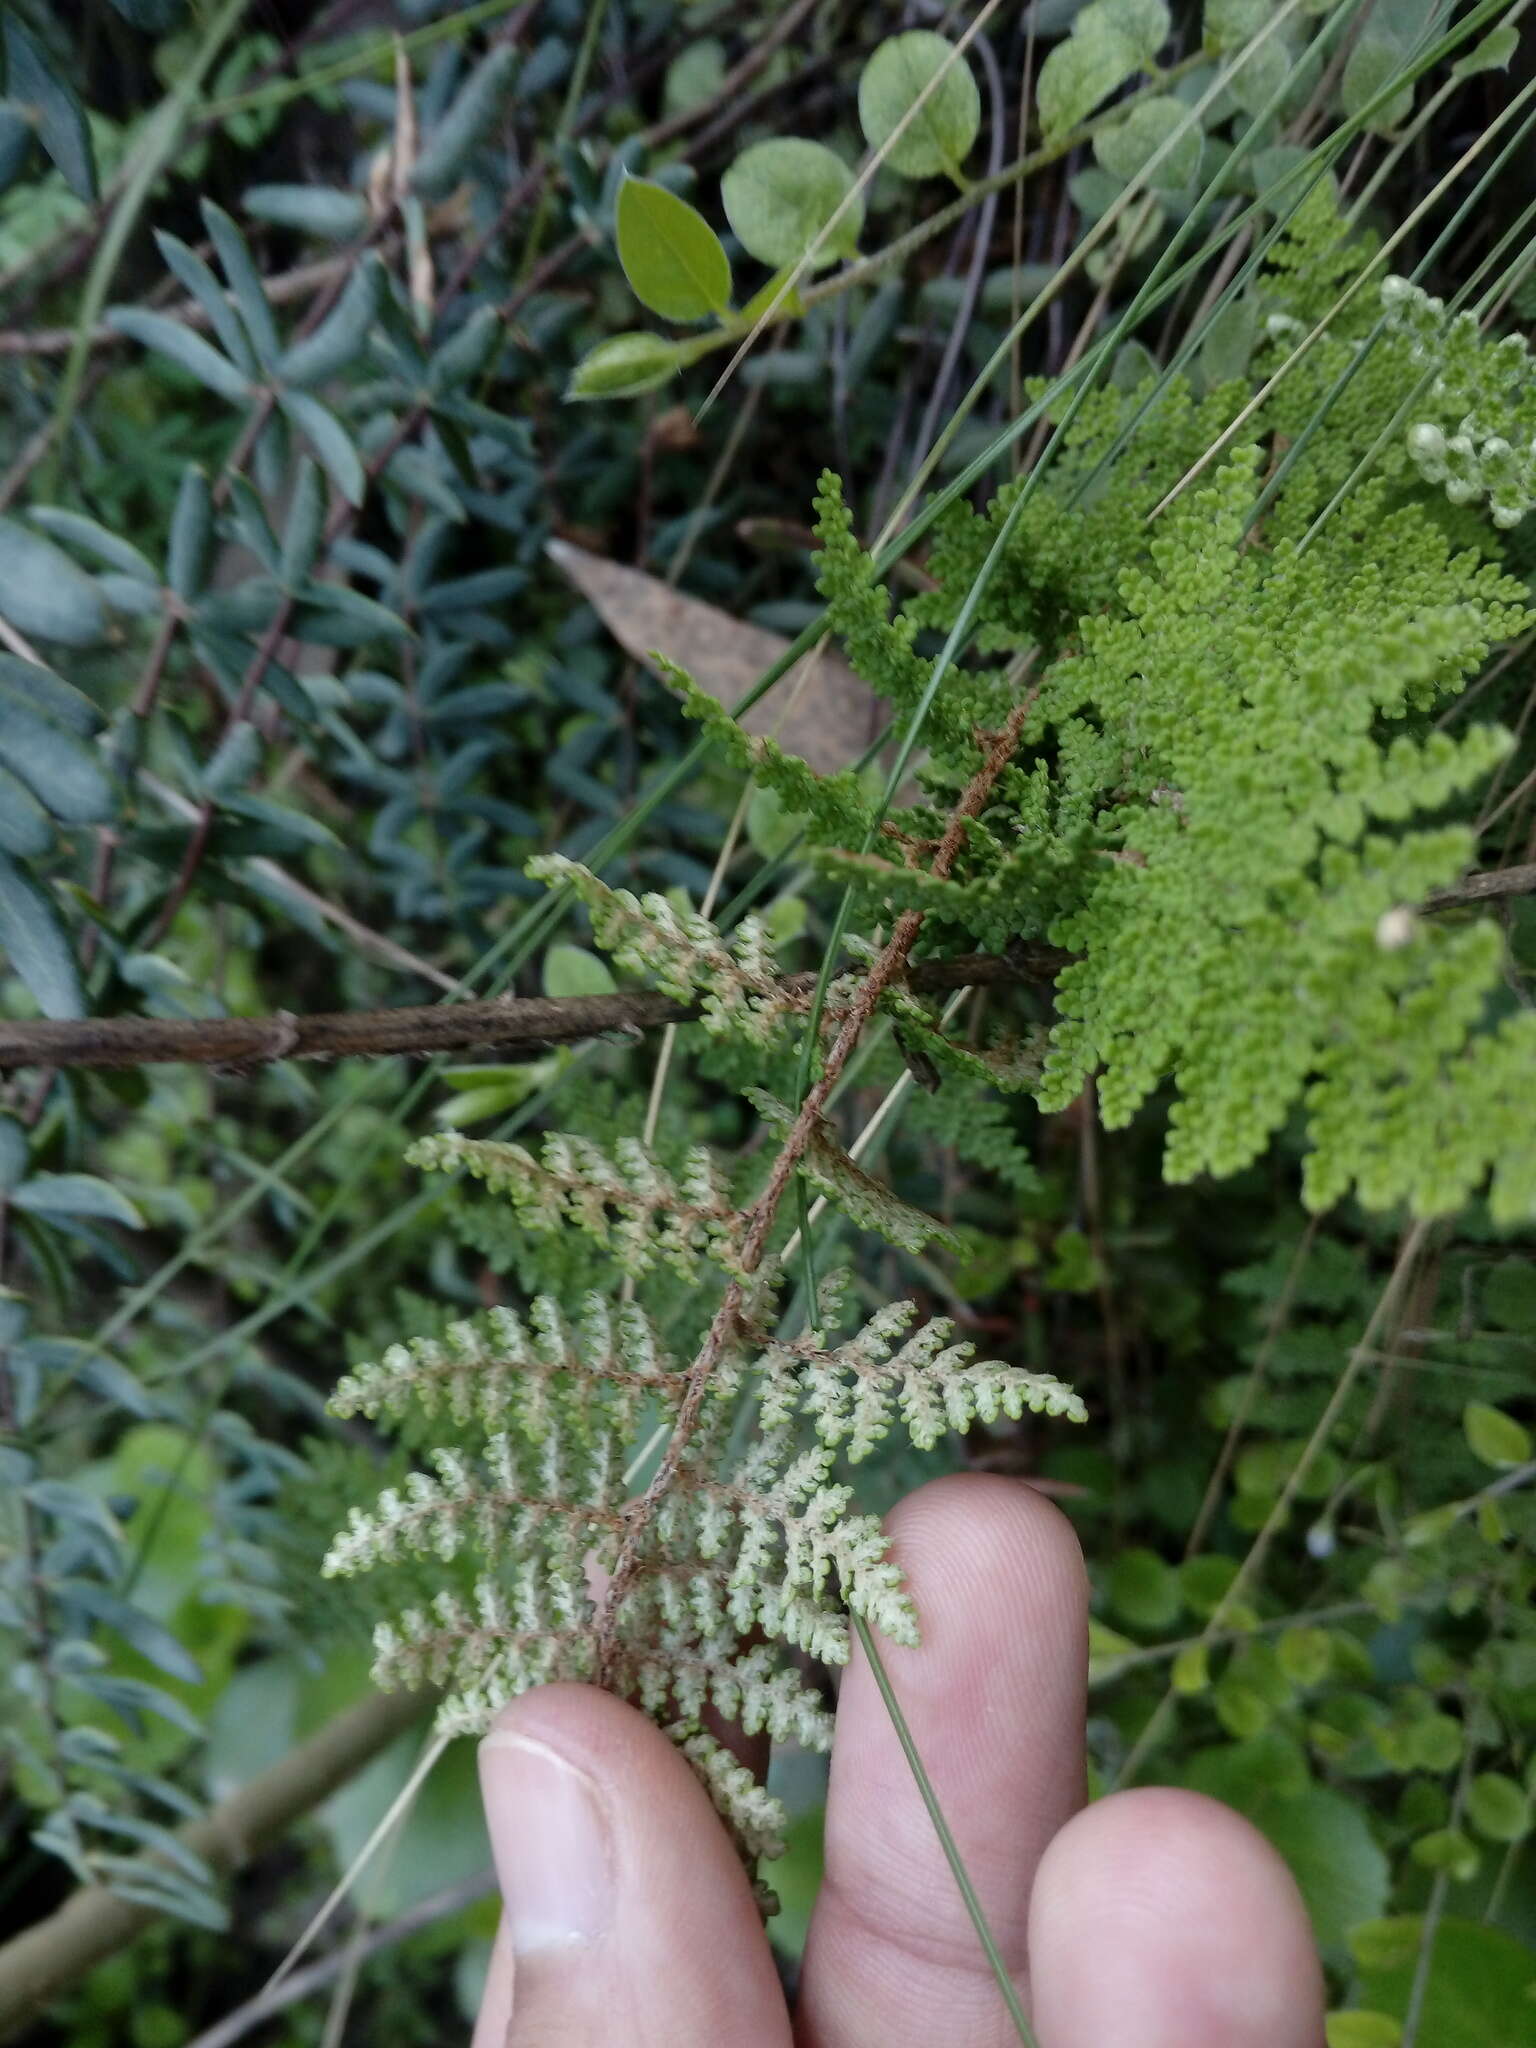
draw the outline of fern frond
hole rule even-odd
[[[818,1116],[799,1170],[857,1225],[908,1251],[920,1251],[931,1239],[955,1249],[959,1242],[942,1223],[898,1198],[890,1188],[859,1166],[841,1145],[831,1124]],[[744,1092],[769,1127],[785,1132],[795,1123],[795,1113],[764,1090],[753,1088]]]
[[[879,1311],[856,1336],[828,1351],[811,1339],[772,1345],[761,1359],[763,1424],[770,1429],[788,1422],[797,1411],[809,1415],[820,1439],[857,1462],[876,1448],[898,1415],[911,1441],[920,1449],[931,1448],[947,1430],[964,1432],[976,1422],[993,1423],[1003,1414],[1016,1421],[1027,1411],[1082,1422],[1087,1416],[1081,1399],[1059,1379],[995,1361],[976,1362],[970,1342],[953,1343],[954,1323],[944,1318],[928,1321],[895,1348],[918,1314],[915,1304],[902,1300]]]
[[[528,874],[553,886],[569,886],[590,912],[595,942],[624,968],[642,975],[679,1002],[698,1003],[702,1027],[716,1035],[739,1034],[762,1046],[772,1042],[795,1006],[780,985],[771,937],[758,919],[744,918],[729,942],[701,913],[677,908],[667,897],[654,892],[639,898],[629,890],[612,888],[580,864],[561,855],[542,855],[527,863]]]
[[[547,1133],[538,1158],[516,1143],[468,1138],[456,1131],[419,1139],[407,1152],[407,1161],[428,1171],[465,1171],[510,1201],[524,1229],[547,1232],[574,1225],[609,1251],[625,1273],[638,1277],[660,1259],[688,1278],[694,1277],[701,1256],[732,1270],[738,1221],[722,1172],[706,1147],[693,1148],[676,1180],[637,1140],[619,1139],[609,1155],[590,1139],[571,1134]]]
[[[1517,333],[1498,338],[1484,337],[1475,311],[1448,315],[1442,301],[1402,277],[1390,276],[1381,284],[1381,301],[1390,331],[1406,342],[1409,361],[1427,386],[1407,434],[1408,454],[1425,481],[1442,488],[1453,506],[1487,503],[1494,525],[1506,529],[1518,525],[1536,502],[1536,375],[1527,342]]]
[[[856,772],[850,768],[823,775],[768,736],[748,734],[713,696],[699,686],[687,670],[659,655],[656,659],[663,677],[678,692],[685,714],[702,724],[735,764],[749,772],[760,785],[772,789],[790,812],[805,819],[810,839],[864,838],[875,818]]]

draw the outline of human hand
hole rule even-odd
[[[504,1908],[473,2048],[988,2048],[1017,2039],[867,1664],[857,1649],[841,1688],[827,1812],[825,1878],[809,1931],[796,2016],[789,2017],[748,1883],[704,1792],[678,1751],[636,1710],[592,1688],[557,1684],[523,1696],[505,1710],[481,1747],[481,1779]],[[1087,1594],[1081,1555],[1069,1522],[1037,1492],[1012,1480],[972,1475],[931,1482],[898,1507],[890,1523],[923,1625],[920,1649],[884,1648],[888,1669],[947,1821],[1044,2048],[1322,2048],[1323,1987],[1305,1910],[1285,1865],[1247,1821],[1203,1796],[1167,1789],[1128,1790],[1084,1806]]]

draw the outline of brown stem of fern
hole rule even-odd
[[[644,1536],[661,1503],[675,1484],[715,1372],[740,1331],[745,1295],[744,1279],[730,1281],[687,1377],[670,1439],[650,1483],[628,1508],[626,1531],[594,1623],[599,1684],[610,1685],[619,1656],[617,1624],[624,1600],[637,1575]],[[737,1260],[743,1276],[752,1274],[761,1262],[780,1208],[832,1092],[884,992],[903,975],[923,922],[923,912],[909,909],[898,919],[888,943],[853,993],[818,1080],[807,1093],[761,1192],[748,1214]],[[1000,732],[992,736],[983,760],[953,811],[935,857],[932,873],[946,879],[964,843],[966,823],[981,811],[1013,753],[1038,692],[1032,688],[1016,707]]]

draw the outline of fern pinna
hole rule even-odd
[[[811,857],[844,887],[847,972],[821,993],[779,975],[765,930],[749,919],[730,936],[666,898],[634,896],[557,857],[534,870],[581,902],[615,962],[693,1006],[711,1054],[769,1135],[750,1202],[732,1196],[737,1169],[699,1146],[670,1169],[641,1144],[547,1135],[538,1150],[447,1135],[417,1145],[417,1164],[476,1176],[528,1234],[583,1233],[608,1280],[579,1305],[540,1297],[395,1348],[342,1382],[339,1412],[434,1418],[443,1448],[336,1537],[326,1569],[355,1573],[416,1552],[443,1560],[443,1588],[378,1629],[379,1679],[446,1686],[445,1728],[480,1729],[510,1694],[553,1677],[599,1680],[652,1712],[694,1760],[749,1856],[772,1849],[779,1818],[767,1794],[706,1731],[705,1713],[823,1747],[829,1720],[803,1661],[846,1658],[849,1611],[901,1642],[917,1623],[881,1533],[840,1476],[898,1422],[918,1446],[999,1415],[1081,1416],[1078,1397],[1052,1376],[985,1361],[902,1300],[843,1338],[842,1288],[822,1277],[809,1331],[782,1329],[786,1197],[801,1175],[859,1227],[917,1253],[939,1228],[851,1158],[832,1100],[861,1036],[886,1028],[930,1087],[994,1083],[1061,1110],[1093,1079],[1110,1129],[1163,1101],[1169,1178],[1230,1174],[1275,1145],[1298,1162],[1304,1199],[1442,1214],[1486,1188],[1496,1224],[1536,1211],[1536,1016],[1506,989],[1504,937],[1493,919],[1434,904],[1477,855],[1466,806],[1510,745],[1496,722],[1447,725],[1446,708],[1491,651],[1533,623],[1498,534],[1526,510],[1531,364],[1394,280],[1369,290],[1371,254],[1319,196],[1299,213],[1258,290],[1250,375],[1198,392],[1177,377],[1096,391],[1066,421],[1049,464],[938,521],[922,590],[893,612],[831,476],[818,502],[820,588],[852,662],[922,739],[917,800],[885,812],[853,772],[827,777],[738,725],[677,670],[684,707],[802,822]],[[985,1027],[957,1034],[908,976],[915,957],[973,956],[995,964]],[[633,1290],[669,1268],[693,1286],[674,1357]],[[923,634],[959,631],[976,652],[935,679]],[[1323,311],[1331,316],[1314,347],[1289,353]]]

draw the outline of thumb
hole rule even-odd
[[[504,1912],[499,1948],[476,2035],[477,2048],[609,2048],[616,2040],[641,2048],[789,2048],[788,2019],[747,1879],[702,1787],[673,1745],[636,1710],[591,1687],[555,1684],[526,1695],[506,1708],[480,1746],[480,1778]]]

